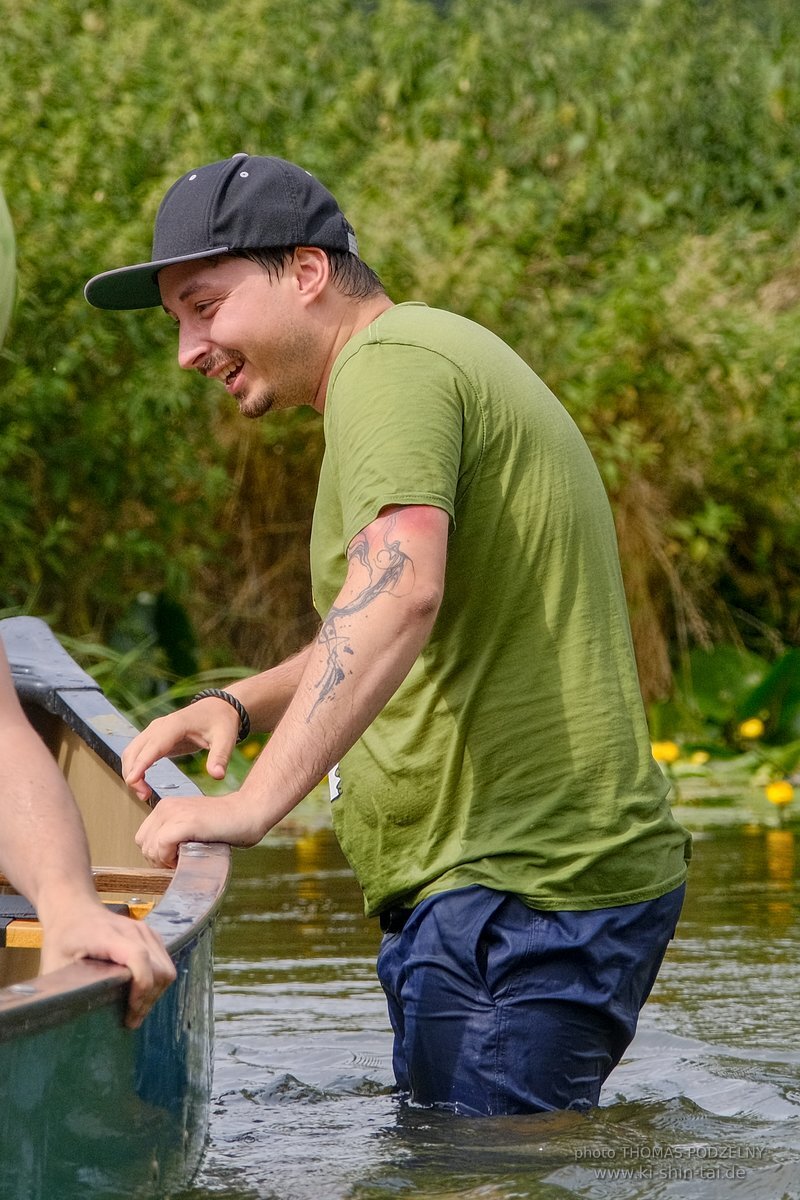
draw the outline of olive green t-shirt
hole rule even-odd
[[[652,757],[634,660],[611,511],[597,469],[575,424],[549,389],[511,349],[487,330],[463,318],[416,303],[394,306],[346,344],[333,365],[324,415],[325,443],[311,543],[314,600],[320,615],[326,615],[345,580],[349,541],[389,504],[438,505],[451,516],[444,598],[428,643],[397,692],[340,764],[333,814],[334,829],[363,889],[368,915],[394,904],[411,905],[436,892],[474,884],[507,891],[542,909],[587,909],[637,902],[663,894],[683,882],[690,838],[669,813],[666,781]]]

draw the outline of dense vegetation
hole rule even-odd
[[[177,371],[172,328],[161,313],[100,314],[84,304],[81,285],[95,271],[148,257],[154,209],[167,186],[185,169],[242,150],[280,154],[306,165],[334,190],[358,232],[362,251],[396,298],[419,298],[463,312],[503,335],[556,391],[580,425],[595,453],[614,505],[643,683],[649,698],[667,696],[675,667],[692,649],[726,641],[775,660],[800,633],[800,234],[800,8],[794,0],[620,0],[582,4],[551,0],[321,0],[300,9],[288,0],[0,0],[0,174],[18,240],[19,280],[15,315],[0,363],[0,605],[49,615],[60,630],[125,646],[150,631],[177,672],[234,661],[257,665],[294,648],[312,629],[305,551],[322,436],[316,416],[300,412],[247,427],[207,384]]]

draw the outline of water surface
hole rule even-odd
[[[212,1196],[240,1200],[391,1200],[412,1196],[472,1200],[645,1200],[713,1200],[800,1200],[800,916],[796,835],[788,829],[717,830],[696,836],[695,855],[682,921],[628,1054],[605,1086],[601,1107],[587,1116],[568,1114],[474,1120],[403,1106],[392,1093],[391,1037],[374,966],[379,937],[376,925],[363,919],[360,894],[328,829],[300,836],[280,836],[253,850],[235,852],[233,881],[218,928],[214,1099],[208,1151],[195,1185],[181,1200]]]

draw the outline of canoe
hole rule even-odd
[[[127,972],[116,965],[88,960],[39,978],[36,921],[11,919],[3,931],[0,961],[0,1197],[4,1200],[159,1198],[184,1188],[198,1167],[206,1138],[211,1084],[213,1023],[213,924],[228,881],[231,854],[227,845],[190,843],[182,845],[175,871],[150,869],[132,839],[149,808],[129,791],[120,778],[120,755],[136,729],[108,702],[95,682],[65,652],[42,621],[19,616],[0,621],[0,630],[20,698],[30,719],[58,761],[78,803],[88,835],[96,885],[104,900],[125,904],[162,936],[177,968],[177,980],[159,1000],[138,1031],[123,1027]],[[161,760],[147,775],[156,795],[201,793],[171,762]],[[0,899],[13,909],[12,888],[3,880]]]

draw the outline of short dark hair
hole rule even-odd
[[[385,288],[375,271],[356,255],[346,251],[324,249],[331,271],[331,282],[342,295],[356,299],[366,299],[378,294],[385,294]],[[260,264],[272,279],[279,279],[283,274],[288,263],[293,259],[297,246],[257,249],[255,250],[230,251],[230,256],[243,258]]]

